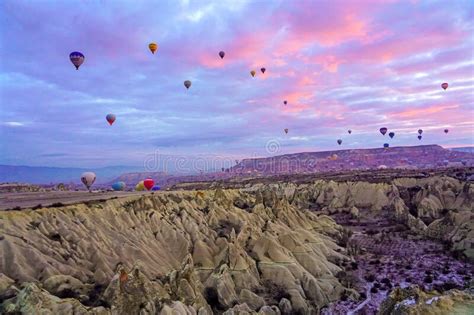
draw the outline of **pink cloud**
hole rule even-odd
[[[408,109],[396,112],[393,112],[388,115],[392,117],[395,118],[409,119],[410,118],[424,117],[441,112],[443,112],[447,110],[455,109],[459,108],[459,105],[433,105],[433,106],[422,108],[412,109]]]

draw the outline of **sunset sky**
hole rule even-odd
[[[113,1],[109,0],[41,1],[0,0],[0,164],[90,167],[117,165],[142,165],[147,156],[156,152],[168,156],[241,158],[307,151],[380,147],[386,142],[395,145],[439,144],[446,147],[474,146],[474,1],[328,1],[231,0],[207,1]],[[71,51],[81,51],[86,60],[77,72],[68,58]],[[380,126],[397,133],[393,140],[379,133]],[[118,118],[112,127],[107,124],[105,115],[113,112]],[[148,44],[153,41],[160,46],[155,55],[149,53]],[[422,142],[417,139],[418,128],[424,129]],[[191,79],[192,85],[188,91],[182,83]],[[221,49],[227,54],[222,61],[218,55]],[[258,71],[255,79],[249,75],[252,69]],[[449,82],[449,87],[445,92],[440,85]],[[336,142],[337,138],[344,140],[340,147]],[[276,144],[277,149],[269,148],[269,143]],[[265,75],[258,70],[266,67]]]

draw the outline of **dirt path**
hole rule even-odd
[[[27,208],[31,208],[40,205],[44,207],[59,203],[67,205],[96,200],[104,200],[118,197],[136,196],[151,193],[149,192],[135,192],[113,191],[101,192],[99,191],[90,193],[86,191],[52,191],[50,192],[36,192],[14,193],[0,193],[0,210],[14,209],[17,210]]]

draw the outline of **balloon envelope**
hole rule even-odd
[[[390,147],[389,146],[389,144],[388,143],[384,143],[383,147],[386,148]]]
[[[420,135],[418,135],[418,139],[421,140],[422,138],[422,136]]]
[[[450,131],[448,129],[444,129],[444,133],[448,134],[447,133]]]
[[[96,174],[92,172],[84,172],[81,176],[81,181],[87,188],[88,190],[92,186],[96,179]]]
[[[265,73],[266,69],[266,68],[263,67],[260,69],[262,73]]]
[[[222,60],[224,58],[225,54],[225,52],[224,51],[220,51],[219,54],[219,55],[221,58]]]
[[[152,191],[159,191],[161,189],[160,186],[156,185],[152,187]]]
[[[71,61],[76,68],[77,71],[81,65],[84,61],[85,57],[84,56],[81,52],[76,52],[78,51],[70,53],[69,57]]]
[[[380,133],[383,135],[385,135],[388,130],[386,127],[383,127],[379,129]]]
[[[287,134],[289,130],[287,129],[289,128],[285,128],[284,131],[286,134]]]
[[[342,140],[340,139],[338,139],[337,142],[340,146],[342,144]]]
[[[153,179],[149,178],[145,179],[143,183],[145,188],[148,190],[149,190],[154,186],[154,182]]]
[[[348,132],[350,135],[352,132],[352,130],[349,129]]]
[[[124,190],[126,185],[125,184],[123,181],[119,181],[121,182],[117,182],[113,184],[112,185],[112,189],[116,191],[120,191]]]
[[[445,91],[448,87],[448,83],[442,83],[441,86]]]
[[[418,133],[420,136],[423,132],[423,130],[421,129],[420,130],[419,128]]]
[[[284,104],[285,105],[287,105],[287,101],[285,99]]]
[[[187,80],[185,82],[184,80],[184,85],[188,90],[191,85],[192,84],[191,81]]]
[[[153,42],[149,44],[149,48],[150,50],[153,54],[157,51],[158,47],[159,46],[155,43]]]
[[[135,187],[135,190],[138,191],[144,191],[145,189],[144,185],[144,181],[140,181]]]
[[[250,70],[250,74],[253,76],[251,77],[254,77],[256,73],[253,69],[251,72]]]
[[[396,135],[395,134],[394,132],[390,132],[389,135],[390,138],[392,138]]]
[[[116,116],[113,114],[108,114],[106,117],[106,119],[110,125],[112,125],[116,119]]]

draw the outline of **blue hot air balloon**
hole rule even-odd
[[[118,191],[124,190],[126,185],[125,184],[124,182],[120,181],[121,182],[117,182],[113,184],[112,185],[113,190]]]
[[[383,147],[385,148],[389,148],[389,144],[388,143],[384,143]]]
[[[151,190],[154,191],[159,191],[161,189],[160,186],[156,185],[154,186],[153,186]]]
[[[80,52],[75,51],[75,52],[70,53],[69,57],[71,61],[76,68],[77,71],[81,65],[84,61],[85,58],[83,54]]]

